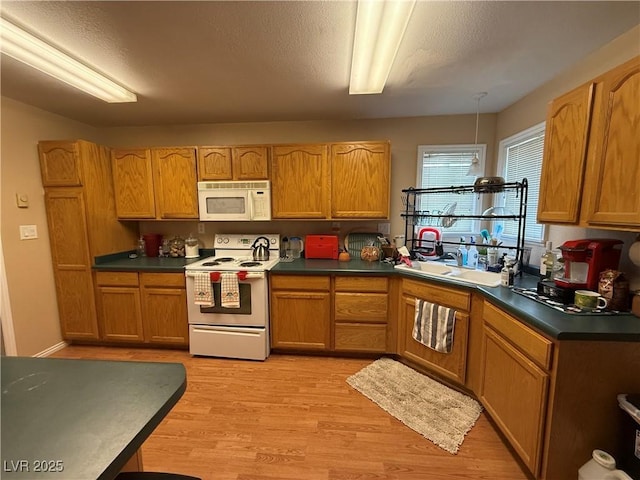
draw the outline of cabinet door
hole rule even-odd
[[[152,162],[154,177],[155,196],[157,207],[157,217],[163,219],[179,219],[198,218],[197,182],[195,148],[160,148],[152,150]]]
[[[234,147],[232,151],[233,169],[233,178],[239,180],[264,180],[268,179],[268,155],[269,149],[265,146],[248,146],[246,147]]]
[[[579,212],[585,172],[586,151],[593,93],[593,84],[586,84],[550,102],[546,123],[544,157],[540,182],[540,192],[538,210],[538,222],[577,223],[579,218]]]
[[[271,344],[273,348],[280,348],[306,350],[330,350],[330,338],[331,299],[329,292],[299,291],[271,291]]]
[[[99,339],[91,265],[91,258],[89,252],[86,219],[86,208],[81,188],[45,188],[45,200],[53,265],[62,335],[66,339]]]
[[[390,151],[388,142],[372,143],[336,144],[331,145],[331,218],[373,218],[386,219],[389,215],[390,174]]]
[[[41,141],[38,145],[40,163],[41,169],[42,183],[44,187],[57,186],[78,186],[82,184],[82,177],[79,147],[76,142],[56,141]]]
[[[399,331],[400,351],[402,356],[462,385],[465,383],[467,349],[469,322],[469,315],[460,311],[456,313],[452,348],[450,353],[441,353],[430,348],[415,340],[412,335],[415,319],[415,297],[407,294],[402,296],[400,324],[403,328]]]
[[[481,370],[480,399],[489,413],[533,475],[537,476],[540,466],[541,450],[549,380],[549,375],[492,329],[485,325],[483,331]]]
[[[184,288],[171,288],[149,287],[141,286],[142,296],[144,333],[145,342],[159,344],[188,345],[188,328],[186,292]]]
[[[198,177],[200,181],[217,180],[232,180],[232,155],[230,147],[198,147]]]
[[[140,295],[139,288],[125,287],[99,286],[98,289],[98,302],[100,313],[99,317],[100,321],[103,340],[122,342],[137,342],[141,343],[144,341]]]
[[[594,169],[589,171],[592,184],[587,221],[592,226],[601,225],[640,228],[640,139],[640,56],[607,73],[597,85],[597,98],[592,135],[590,159]]]
[[[152,173],[151,154],[150,149],[128,149],[126,150],[112,150],[111,155],[117,216],[121,219],[151,219],[156,217],[156,210],[154,196],[154,186]]]
[[[329,218],[330,211],[329,204],[329,185],[328,152],[326,145],[300,145],[296,146],[275,146],[272,151],[271,166],[272,183],[271,187],[272,197],[272,218],[276,219],[297,218]]]

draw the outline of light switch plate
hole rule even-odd
[[[16,193],[16,198],[17,206],[20,208],[28,208],[29,204],[29,202],[27,194],[21,193]]]
[[[38,238],[37,227],[36,225],[21,225],[19,226],[20,230],[20,240],[36,239]]]
[[[199,223],[198,224],[198,233],[200,234],[204,234],[205,232],[205,224],[201,222]]]

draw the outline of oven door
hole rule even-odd
[[[252,215],[250,202],[251,200],[248,190],[240,189],[213,189],[209,190],[200,190],[198,193],[200,220],[211,221],[246,221],[251,220]]]
[[[212,282],[214,301],[214,306],[203,306],[195,304],[194,271],[186,271],[186,277],[188,312],[188,321],[190,325],[246,326],[266,328],[268,321],[268,304],[266,276],[265,272],[249,272],[244,280],[238,280],[240,308],[226,308],[221,305],[221,281]]]

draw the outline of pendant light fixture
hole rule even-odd
[[[467,173],[467,176],[471,176],[475,177],[479,176],[483,174],[483,172],[477,152],[478,140],[479,113],[480,100],[487,95],[487,92],[480,92],[476,94],[475,93],[474,98],[477,102],[476,122],[475,129],[475,140],[474,145],[475,149],[471,164]]]

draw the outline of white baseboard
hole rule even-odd
[[[50,347],[32,356],[37,357],[46,357],[64,348],[69,345],[67,342],[63,341]]]

